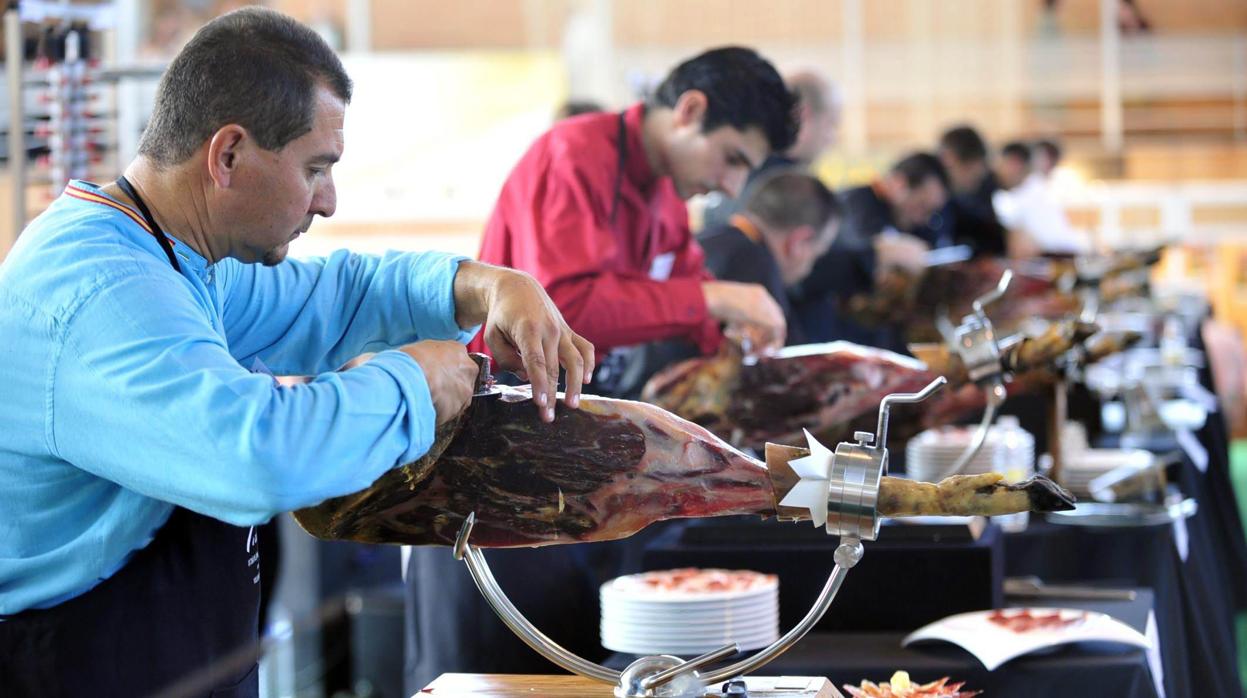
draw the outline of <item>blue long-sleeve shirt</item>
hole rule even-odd
[[[102,203],[96,186],[75,181],[49,209],[28,226],[0,268],[0,615],[53,605],[82,594],[120,569],[134,552],[145,546],[177,505],[240,526],[260,523],[277,514],[363,489],[391,467],[419,458],[432,442],[436,416],[422,370],[407,354],[384,349],[423,339],[469,339],[455,321],[453,280],[461,258],[437,253],[389,253],[379,258],[339,252],[325,259],[285,262],[272,268],[226,259],[212,265],[188,246],[172,238],[182,272],[175,271],[155,239],[127,211]],[[315,374],[311,383],[281,388],[270,376],[248,370],[258,359],[276,374]],[[342,373],[332,370],[364,351],[380,351],[369,363]]]

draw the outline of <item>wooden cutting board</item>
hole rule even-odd
[[[448,673],[441,676],[413,697],[436,696],[510,698],[613,698],[613,687],[578,676],[558,675],[453,674]],[[761,692],[763,698],[843,698],[827,679],[811,679],[813,688],[805,691]]]

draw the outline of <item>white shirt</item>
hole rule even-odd
[[[1040,173],[1031,173],[1021,185],[1011,190],[998,190],[993,197],[993,206],[1001,223],[1008,229],[1017,230],[1029,236],[1044,253],[1086,253],[1091,246],[1081,233],[1070,226],[1063,210],[1049,189],[1046,179]]]

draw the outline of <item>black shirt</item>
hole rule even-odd
[[[869,327],[843,315],[841,304],[851,296],[869,293],[873,289],[876,262],[873,239],[884,230],[896,227],[891,206],[878,195],[872,186],[864,186],[846,191],[841,198],[843,214],[838,234],[830,249],[816,262],[810,276],[792,292],[796,323],[803,328],[808,341],[815,342],[842,340],[906,353],[902,328],[890,325]]]
[[[988,171],[974,191],[954,194],[941,211],[934,216],[928,225],[915,232],[936,247],[955,245],[968,245],[976,255],[986,255],[1003,256],[1006,250],[1005,230],[995,213],[992,200],[994,193],[1001,188],[995,174]]]

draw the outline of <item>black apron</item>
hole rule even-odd
[[[177,507],[149,545],[135,553],[118,572],[84,594],[47,609],[31,609],[0,620],[0,695],[7,696],[258,696],[258,610],[260,597],[259,542],[254,530],[232,525]],[[134,200],[174,267],[178,267],[170,244],[139,197],[122,177],[117,183]]]

